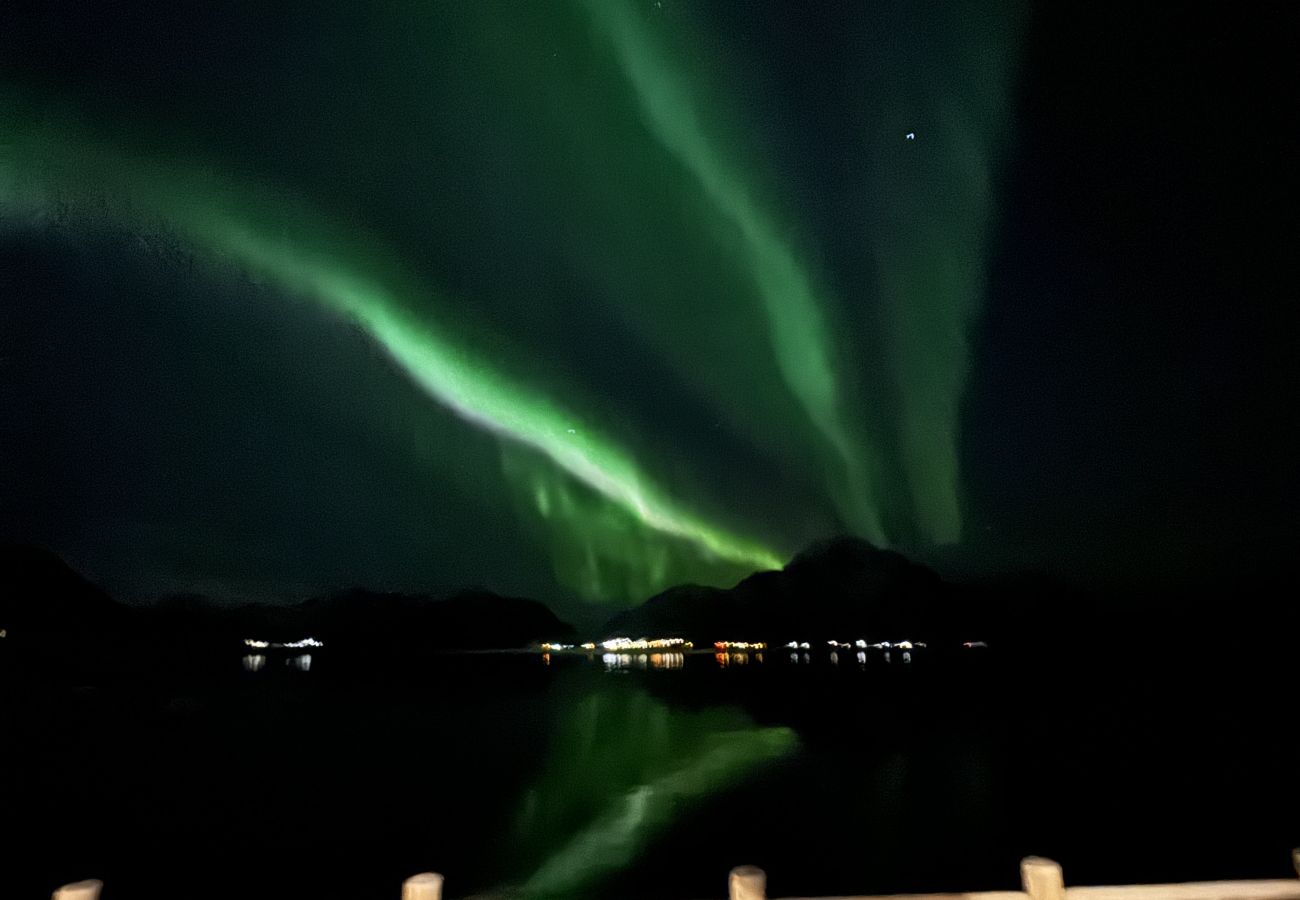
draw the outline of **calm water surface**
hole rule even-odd
[[[1060,859],[1073,883],[1287,877],[1289,848],[1300,843],[1294,748],[1280,736],[1293,712],[1285,658],[1209,658],[1201,648],[1152,654],[1112,647],[1068,662],[995,650],[942,661],[839,654],[768,651],[762,659],[704,654],[632,656],[459,655],[414,662],[398,676],[343,666],[322,651],[308,659],[234,654],[202,675],[103,679],[34,677],[12,669],[4,673],[0,808],[7,834],[0,897],[45,896],[59,883],[92,876],[106,879],[105,898],[395,898],[403,876],[430,868],[445,873],[449,896],[698,898],[723,895],[728,868],[746,862],[766,868],[773,896],[1014,888],[1019,858],[1034,852]]]

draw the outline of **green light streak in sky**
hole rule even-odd
[[[649,528],[638,518],[548,463],[545,458],[519,445],[502,445],[502,472],[519,494],[518,512],[525,525],[535,525],[535,541],[548,549],[556,577],[584,596],[646,598],[672,585],[683,583],[733,585],[751,572],[744,564],[702,557],[694,547]]]
[[[867,100],[861,131],[865,180],[859,187],[867,216],[866,243],[873,261],[878,320],[888,339],[881,348],[900,401],[892,427],[910,502],[908,516],[917,533],[936,543],[956,543],[962,534],[960,453],[962,401],[969,375],[971,330],[983,307],[989,234],[996,212],[996,186],[1012,111],[1012,92],[1026,10],[1018,0],[991,0],[977,4],[952,4],[928,9],[882,5],[878,25],[889,34],[922,21],[928,40],[923,50],[912,42],[887,42],[862,58],[855,80],[882,86]],[[914,141],[900,138],[915,131]]]
[[[78,135],[41,128],[22,133],[6,127],[9,145],[0,163],[0,207],[46,217],[56,208],[72,208],[82,224],[95,225],[97,217],[118,228],[173,230],[201,250],[266,279],[279,289],[309,296],[351,319],[372,335],[430,396],[468,422],[508,441],[531,447],[560,469],[619,506],[648,529],[693,544],[704,555],[758,569],[780,568],[782,557],[759,544],[734,535],[682,507],[637,466],[631,455],[562,403],[509,377],[406,308],[436,299],[434,292],[402,273],[383,248],[356,236],[358,229],[340,227],[272,195],[124,153],[114,153]]]
[[[660,7],[624,0],[575,0],[546,7],[505,3],[441,4],[416,10],[358,5],[276,13],[284,39],[207,47],[222,67],[161,53],[156,66],[116,74],[109,54],[96,62],[113,77],[49,81],[65,61],[39,47],[11,95],[0,84],[0,214],[9,226],[29,217],[159,236],[327,309],[369,335],[440,408],[416,414],[441,429],[448,409],[476,431],[450,431],[477,455],[420,446],[445,477],[486,509],[513,497],[519,524],[550,554],[559,581],[589,597],[626,602],[688,580],[724,586],[818,537],[846,531],[904,549],[961,539],[962,402],[984,287],[987,248],[1023,13],[1018,0],[989,0],[938,7],[889,2],[844,9],[815,78],[789,68],[812,47],[778,32],[798,21],[772,9]],[[237,10],[213,14],[233,35],[257,25]],[[500,438],[500,474],[482,453],[479,432]],[[8,109],[42,110],[46,124],[22,124]],[[282,60],[299,55],[304,69],[286,73]],[[247,91],[249,103],[227,103],[231,91]],[[174,86],[150,73],[176,71]],[[286,200],[266,184],[300,192]]]
[[[868,539],[884,540],[875,503],[863,474],[864,440],[845,421],[823,301],[815,294],[811,279],[771,219],[762,211],[750,187],[705,133],[701,111],[692,100],[693,92],[657,50],[637,11],[620,0],[583,0],[594,22],[615,50],[622,69],[637,95],[647,126],[662,145],[692,174],[713,205],[739,232],[769,327],[769,337],[782,375],[811,420],[839,458],[849,482],[851,502],[841,509]]]

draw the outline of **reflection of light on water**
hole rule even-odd
[[[799,656],[797,652],[793,652],[789,654],[790,663],[794,664],[798,664],[799,660]]]
[[[600,658],[607,671],[618,671],[632,669],[680,669],[685,667],[685,654],[681,652],[657,652],[653,653],[603,653]]]
[[[903,651],[903,663],[910,663],[912,660],[911,651]]]
[[[607,670],[623,670],[635,667],[642,669],[647,668],[649,664],[649,658],[644,654],[612,653],[607,653],[602,655],[601,659]]]
[[[242,666],[245,671],[254,672],[261,670],[266,665],[266,656],[260,654],[256,655],[249,654],[242,657]]]
[[[590,896],[611,877],[630,866],[660,836],[670,831],[683,815],[704,807],[710,797],[742,782],[763,765],[792,753],[797,745],[794,733],[787,728],[760,728],[738,710],[689,711],[663,705],[625,680],[609,679],[603,694],[580,701],[555,730],[547,764],[504,843],[528,862],[531,873],[509,896],[552,898]]]
[[[309,653],[297,656],[286,659],[286,665],[301,671],[306,672],[310,670],[312,662],[312,657]]]
[[[837,651],[830,651],[829,658],[832,665],[838,665],[839,661],[839,657]]]
[[[542,654],[542,657],[541,657],[543,664],[549,666],[551,663],[551,656],[549,652],[547,652]]]
[[[856,655],[856,659],[859,665],[864,666],[867,664],[867,653],[863,650],[859,650]]]

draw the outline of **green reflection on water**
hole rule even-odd
[[[607,685],[576,700],[552,735],[547,765],[515,816],[508,849],[519,877],[509,894],[536,898],[573,897],[599,886],[605,879],[630,865],[654,839],[669,829],[677,816],[688,812],[719,791],[739,783],[762,765],[792,753],[798,744],[794,731],[785,727],[758,727],[746,714],[735,708],[684,709],[671,707],[634,684],[609,678]]]

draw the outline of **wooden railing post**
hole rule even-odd
[[[1300,875],[1300,848],[1292,850],[1292,856],[1293,866],[1296,870],[1298,875]]]
[[[402,891],[402,900],[441,900],[443,881],[443,876],[436,873],[421,873],[404,880]]]
[[[729,880],[729,900],[766,900],[766,876],[762,869],[752,866],[742,866],[733,869],[730,873]]]
[[[1031,900],[1065,900],[1066,897],[1061,867],[1054,861],[1044,858],[1031,856],[1022,860],[1021,865],[1022,882],[1024,891]]]
[[[52,896],[52,900],[98,900],[102,887],[102,881],[91,879],[66,885],[56,890]]]

